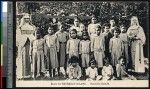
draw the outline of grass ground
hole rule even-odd
[[[141,73],[129,72],[129,74],[134,75],[132,76],[136,77],[137,80],[148,80],[149,78],[149,71],[150,70],[146,69],[145,73]],[[56,76],[52,78],[44,77],[39,77],[34,80],[66,80],[68,78],[64,78],[64,76],[62,75],[58,75],[60,76]],[[32,78],[24,78],[26,79],[22,79],[25,80],[33,80]],[[83,75],[80,80],[85,80],[85,77]]]

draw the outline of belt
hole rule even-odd
[[[66,44],[66,42],[58,42],[61,44]]]

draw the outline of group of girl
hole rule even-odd
[[[126,26],[122,24],[118,28],[115,24],[115,21],[111,18],[110,23],[106,23],[102,26],[97,22],[97,18],[96,17],[92,17],[91,22],[88,26],[86,31],[86,27],[82,24],[78,18],[74,18],[74,25],[68,30],[66,30],[65,23],[64,25],[63,21],[59,21],[58,26],[59,31],[55,32],[53,26],[49,26],[48,30],[48,34],[43,37],[42,39],[41,34],[41,33],[39,29],[35,31],[35,39],[31,42],[30,47],[30,51],[29,51],[31,62],[32,78],[37,79],[39,76],[50,77],[48,78],[62,75],[70,80],[75,79],[80,79],[84,77],[85,79],[90,80],[99,80],[104,79],[102,80],[124,79],[135,79],[134,77],[128,74],[128,70],[132,71],[133,72],[138,72],[139,70],[139,65],[144,62],[143,57],[144,59],[143,52],[143,46],[145,42],[145,35],[142,27],[139,25],[138,18],[134,16],[131,19],[131,25],[127,30]],[[129,57],[129,53],[131,53],[131,58]],[[131,66],[130,68],[127,66]]]

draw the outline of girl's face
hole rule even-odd
[[[133,25],[137,25],[138,21],[137,18],[135,18],[131,19],[131,20],[133,24]]]
[[[80,29],[83,30],[85,30],[85,26],[84,25],[80,25]]]
[[[59,26],[60,31],[64,31],[64,26],[62,25]]]
[[[95,64],[91,64],[91,68],[95,68],[97,66]]]
[[[77,37],[77,33],[75,31],[71,31],[70,34],[71,38],[75,39]]]
[[[123,26],[120,28],[122,33],[126,32],[126,30],[124,26]]]
[[[112,26],[116,25],[115,24],[115,21],[114,20],[110,20],[111,27]]]
[[[49,28],[48,31],[48,32],[51,36],[54,32],[52,28]]]
[[[93,24],[97,23],[97,19],[96,18],[92,18],[92,22]]]
[[[83,39],[86,40],[88,39],[88,36],[87,35],[83,35]]]
[[[74,25],[77,26],[79,25],[79,20],[78,19],[74,19]]]
[[[105,25],[104,32],[109,32],[109,28],[110,27],[106,26]]]
[[[118,32],[114,31],[114,36],[116,37],[120,34]]]
[[[120,60],[120,64],[123,65],[125,64],[123,63],[125,63],[123,58],[121,59]]]

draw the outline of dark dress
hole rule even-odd
[[[60,49],[59,47],[59,52],[58,57],[59,55],[58,59],[59,57],[59,65],[60,67],[64,67],[65,66],[66,58],[66,46],[68,38],[68,33],[64,31],[65,32],[62,32],[58,31],[57,33],[56,31],[57,40],[58,38],[59,45]]]

